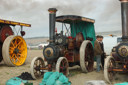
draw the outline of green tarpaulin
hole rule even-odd
[[[65,75],[62,74],[64,73],[54,72],[46,72],[44,75],[43,79],[41,83],[38,85],[71,85],[71,81],[70,83],[69,80]]]
[[[92,38],[93,38],[92,45],[93,43],[93,47],[94,45],[95,39],[96,41],[95,34],[94,23],[88,22],[78,21],[80,22],[75,22],[70,24],[71,26],[71,36],[74,37],[75,37],[77,33],[82,32],[85,40],[86,40],[87,37]]]
[[[25,83],[29,82],[27,80],[23,80],[17,77],[14,77],[10,79],[6,82],[6,85],[20,85],[24,83]]]
[[[128,85],[128,82],[124,82],[124,83],[113,84],[116,85]]]

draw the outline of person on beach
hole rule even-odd
[[[103,40],[103,36],[100,36],[100,45],[103,53],[101,55],[101,65],[104,70],[104,62],[105,56],[104,47]]]
[[[100,45],[100,35],[97,35],[96,38],[94,45],[94,56],[96,57],[97,67],[97,72],[101,71],[100,70],[101,60],[101,55],[103,52]]]

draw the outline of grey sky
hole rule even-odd
[[[96,32],[109,31],[121,30],[121,21],[120,4],[119,0],[0,0],[0,19],[4,19],[17,21],[24,22],[32,24],[32,27],[30,28],[25,28],[26,34],[25,38],[26,37],[31,37],[44,36],[48,36],[49,34],[49,19],[48,8],[55,7],[58,9],[57,15],[66,15],[70,14],[79,15],[90,18],[95,19],[95,30]]]

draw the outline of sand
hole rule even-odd
[[[25,64],[19,67],[9,67],[6,65],[5,65],[3,61],[0,63],[0,85],[5,85],[5,82],[9,79],[13,77],[19,76],[22,72],[30,72],[30,64],[33,58],[37,56],[43,57],[42,52],[42,50],[28,50],[28,56],[26,60]],[[93,72],[86,73],[82,73],[80,68],[79,66],[75,66],[75,67],[70,68],[70,74],[68,78],[70,79],[68,80],[72,82],[72,85],[84,85],[86,81],[95,80],[104,80],[105,82],[104,78],[103,71],[102,71],[98,73],[94,70]],[[116,82],[115,80],[113,84],[119,82],[123,82],[127,81],[128,78],[126,74],[123,74],[121,77],[120,75],[117,81]],[[38,85],[42,80],[43,79],[40,79],[36,80],[29,81],[35,83],[32,85]],[[106,84],[109,85],[111,84]]]

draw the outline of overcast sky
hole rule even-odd
[[[17,21],[22,22],[30,23],[33,26],[30,28],[24,28],[26,32],[26,36],[24,37],[31,37],[44,36],[48,36],[49,34],[49,17],[48,8],[55,7],[58,9],[57,14],[58,15],[67,15],[69,14],[78,15],[95,19],[95,31],[98,32],[121,30],[121,15],[120,4],[119,0],[0,0],[0,19],[4,19]]]

